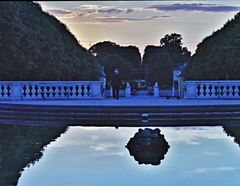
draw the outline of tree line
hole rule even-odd
[[[0,6],[1,13],[0,20],[0,79],[3,80],[97,80],[100,75],[100,68],[94,56],[86,49],[80,45],[74,35],[70,32],[66,26],[53,16],[43,11],[38,3],[28,2],[13,2],[1,1]]]
[[[239,53],[240,45],[240,12],[234,16],[234,18],[226,22],[222,28],[214,32],[209,36],[205,38],[202,42],[198,44],[197,49],[195,53],[191,58],[185,69],[184,74],[185,79],[194,80],[231,80],[240,79],[240,51]]]
[[[154,82],[159,81],[160,85],[168,87],[172,85],[172,75],[173,69],[187,62],[190,58],[191,54],[186,47],[182,47],[182,38],[180,34],[174,33],[165,35],[160,41],[159,46],[154,46],[150,45],[146,46],[143,57],[142,59],[138,48],[134,46],[130,46],[124,47],[112,42],[108,41],[100,42],[90,47],[89,51],[96,57],[98,62],[103,66],[108,80],[110,78],[115,68],[120,69],[120,74],[124,80],[139,79],[132,73],[134,69],[141,69],[145,71],[145,77],[142,77],[149,82]]]
[[[183,46],[181,34],[175,33],[168,34],[161,38],[158,46],[149,45],[145,47],[143,58],[136,46],[122,46],[110,41],[104,41],[95,44],[87,50],[79,44],[77,40],[67,27],[53,16],[43,11],[38,3],[28,2],[0,2],[1,15],[0,18],[0,80],[98,80],[101,75],[101,67],[103,67],[108,80],[109,80],[114,69],[119,68],[121,76],[123,80],[144,79],[148,82],[154,82],[158,81],[162,87],[170,87],[172,84],[172,74],[174,69],[184,65],[184,78],[188,80],[209,79],[213,80],[222,79],[240,79],[240,55],[239,51],[240,41],[240,13],[236,14],[234,18],[226,23],[223,27],[204,39],[197,47],[196,53],[192,56],[188,49]],[[133,73],[137,70],[144,71],[145,75],[140,77]]]

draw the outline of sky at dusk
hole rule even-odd
[[[203,40],[204,38],[223,26],[229,19],[233,18],[236,13],[240,11],[240,4],[239,0],[209,0],[193,1],[189,0],[181,1],[171,1],[166,0],[162,1],[85,1],[65,2],[63,1],[59,2],[55,1],[49,2],[39,2],[43,9],[45,11],[53,15],[66,25],[84,47],[88,48],[94,44],[105,40],[115,42],[123,46],[132,45],[138,46],[142,54],[146,45],[159,45],[159,40],[167,34],[176,33],[181,34],[183,39],[183,45],[187,47],[194,54],[197,44]]]

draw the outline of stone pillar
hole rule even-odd
[[[110,87],[110,97],[114,96],[113,95],[113,90],[111,85]]]
[[[101,90],[101,82],[99,81],[95,81],[97,82],[92,82],[91,85],[91,97],[101,98],[102,97]]]
[[[130,97],[131,95],[131,87],[128,81],[126,86],[125,93],[125,97]]]
[[[15,81],[17,82],[11,82],[11,100],[21,100],[22,98],[22,85],[20,81]]]
[[[174,98],[175,94],[175,81],[173,79],[172,90],[172,95]]]
[[[154,86],[154,97],[159,97],[159,89],[158,82],[156,82]]]
[[[196,92],[197,94],[196,89],[196,83],[193,81],[185,81],[185,87],[184,94],[184,98],[196,98]]]

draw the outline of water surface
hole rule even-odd
[[[0,130],[2,142],[0,147],[1,157],[0,162],[1,170],[5,171],[1,176],[0,185],[37,186],[107,186],[117,185],[118,186],[129,185],[147,186],[156,185],[172,186],[203,185],[219,186],[226,185],[238,185],[240,178],[240,151],[239,147],[240,127],[199,127],[159,128],[164,136],[170,147],[159,165],[143,164],[139,164],[129,153],[128,149],[125,147],[129,140],[138,130],[138,128],[122,128],[72,127],[67,128],[63,127],[24,127],[2,126]]]

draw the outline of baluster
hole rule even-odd
[[[209,96],[210,90],[209,89],[209,85],[205,84],[204,86],[205,92],[205,97],[209,97],[210,95]]]
[[[219,86],[214,86],[214,96],[217,97],[219,96]]]
[[[4,85],[2,90],[2,94],[5,99],[7,96],[7,87],[8,86]]]
[[[52,97],[56,97],[56,87],[54,85],[52,88]]]
[[[63,90],[61,86],[58,86],[57,89],[57,95],[58,97],[62,97],[63,95],[62,89]]]
[[[70,86],[69,89],[69,97],[73,97],[73,86]]]
[[[232,86],[232,93],[231,93],[234,98],[236,95],[236,91],[235,93],[236,89],[236,86]]]
[[[91,96],[91,87],[88,83],[87,88],[87,96]]]
[[[34,86],[34,90],[33,94],[36,98],[40,97],[40,92],[39,91],[40,87],[39,89],[38,85],[36,85]]]
[[[45,87],[43,86],[40,87],[41,96],[44,100],[45,98]]]
[[[81,87],[81,96],[83,97],[85,94],[84,90],[85,88],[83,84]]]
[[[226,86],[223,86],[223,97],[228,97],[227,92],[228,91]]]
[[[63,88],[64,92],[64,97],[68,97],[68,89],[65,85]]]
[[[47,99],[48,98],[50,97],[50,87],[48,85],[45,89]]]
[[[32,98],[33,96],[33,92],[32,94],[33,89],[32,85],[29,85],[28,90],[29,88],[29,97]]]
[[[7,86],[7,97],[9,98],[11,95],[11,88],[8,84]]]
[[[201,93],[200,91],[201,87],[200,85],[197,85],[197,96],[200,97]]]
[[[52,86],[49,86],[49,98],[52,98],[53,96],[53,91]]]
[[[27,89],[25,85],[23,85],[22,90],[22,95],[24,99],[26,96],[26,89]]]
[[[222,97],[224,96],[224,87],[222,86],[218,87],[220,88],[219,96]]]
[[[227,86],[229,87],[228,92],[229,93],[228,97],[233,97],[233,96],[232,92],[233,94],[232,86],[231,85]]]
[[[71,86],[72,88],[72,97],[74,98],[78,97],[76,95],[76,86]]]
[[[214,96],[213,95],[213,91],[212,93],[213,89],[213,88],[211,84],[210,84],[207,89],[209,91],[207,92],[210,97]]]
[[[76,93],[76,97],[79,97],[79,86],[77,84],[75,87]]]
[[[1,96],[3,99],[4,95],[4,89],[5,89],[3,84],[2,86],[1,84]]]
[[[30,85],[26,85],[26,98],[31,98],[30,95],[30,88],[29,90]]]
[[[230,87],[229,86],[225,86],[225,95],[228,97],[230,94],[230,90],[229,92]]]
[[[204,93],[205,95],[204,85],[200,85],[200,97],[204,97],[205,96]]]

